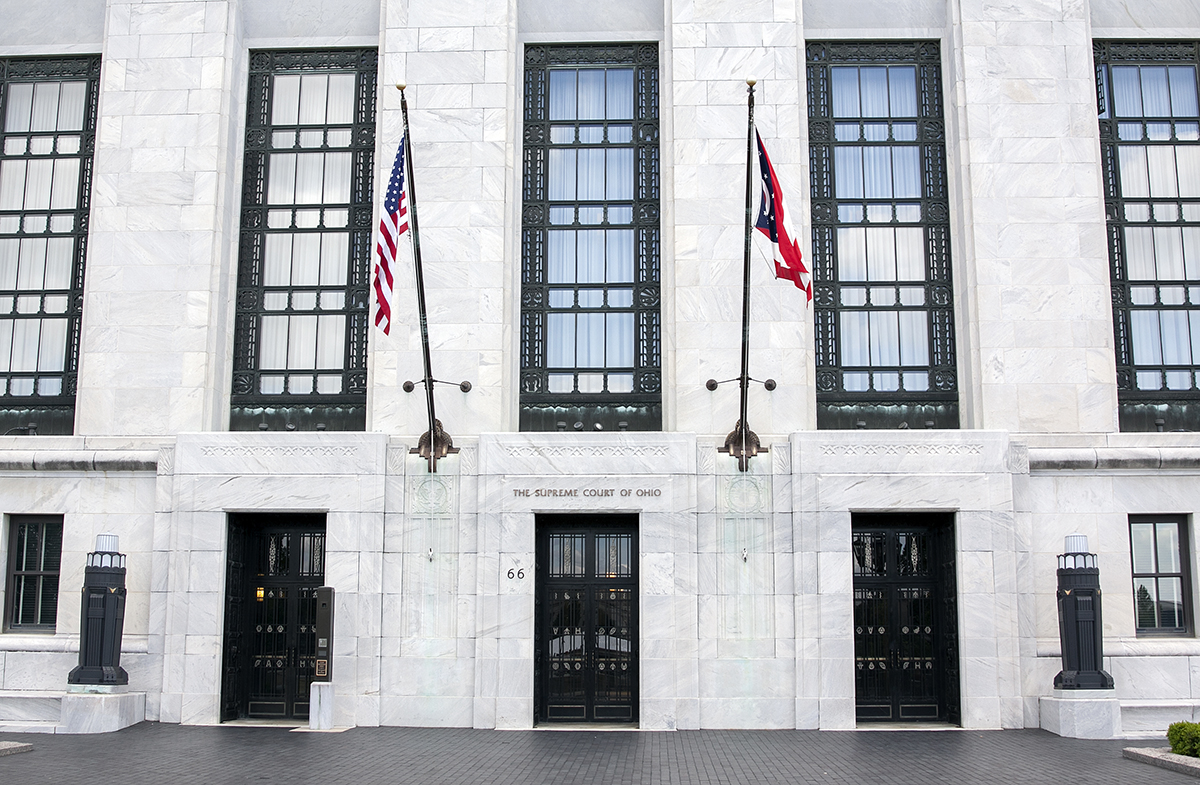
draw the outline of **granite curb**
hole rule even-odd
[[[33,748],[33,744],[11,741],[0,741],[0,756],[12,755],[18,753],[31,751]]]
[[[1123,749],[1122,754],[1124,758],[1149,764],[1195,777],[1200,777],[1200,758],[1180,755],[1171,752],[1169,747],[1153,748],[1128,747]]]

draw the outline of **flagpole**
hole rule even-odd
[[[436,473],[436,464],[438,448],[434,396],[434,380],[431,368],[431,359],[428,335],[427,315],[417,212],[417,201],[414,176],[413,151],[409,134],[408,108],[403,84],[396,84],[397,89],[401,92],[401,105],[403,121],[403,140],[405,147],[405,160],[407,183],[407,193],[414,259],[420,329],[422,343],[428,416],[429,432],[429,452],[428,459],[430,473]]]
[[[751,247],[752,225],[752,173],[754,130],[754,87],[756,80],[750,77],[747,81],[748,89],[748,122],[746,166],[743,299],[742,304],[742,335],[740,389],[740,417],[738,425],[741,453],[739,459],[739,469],[744,472],[748,467],[748,393],[749,377],[748,373],[750,317]]]

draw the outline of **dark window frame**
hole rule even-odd
[[[369,324],[369,292],[373,247],[373,196],[378,52],[373,49],[261,50],[251,51],[244,158],[230,424],[230,430],[364,430],[366,421],[367,347]],[[257,367],[262,316],[270,314],[292,314],[291,305],[285,311],[266,311],[264,295],[307,287],[264,287],[262,278],[266,235],[276,232],[291,234],[331,230],[350,233],[344,306],[331,312],[345,315],[345,356],[342,371],[342,393],[262,394],[259,380],[262,375],[289,375],[288,371],[271,370],[264,372]],[[320,204],[321,218],[315,227],[295,226],[272,228],[268,215],[286,207],[267,208],[269,156],[272,151],[272,78],[277,74],[356,73],[354,116],[349,147],[293,148],[309,152],[346,150],[352,154],[349,204]],[[327,213],[332,210],[349,210],[346,225],[325,227]],[[304,125],[305,130],[329,131],[334,125]],[[297,130],[300,126],[278,126],[284,130]]]
[[[0,213],[0,224],[16,216],[22,227],[12,231],[0,225],[0,237],[21,239],[29,237],[70,238],[75,239],[68,289],[30,289],[2,291],[0,295],[10,297],[38,293],[37,313],[9,314],[6,318],[41,318],[49,315],[46,306],[46,296],[66,297],[65,317],[67,321],[64,366],[62,372],[5,372],[0,375],[0,433],[32,433],[66,435],[73,434],[79,357],[85,264],[87,249],[101,62],[100,55],[82,56],[0,58],[0,157],[4,160],[35,159],[76,159],[80,161],[76,205],[74,209],[50,210],[48,214],[61,219],[71,218],[71,230],[25,233],[25,216],[45,211],[23,210]],[[84,80],[88,84],[84,105],[82,129],[78,132],[25,132],[9,134],[5,128],[11,84]],[[53,139],[57,136],[79,137],[78,153],[61,153],[56,150],[50,153],[32,153],[32,146],[19,154],[4,154],[10,138],[16,136],[39,137]],[[7,379],[33,379],[33,395],[9,395]],[[37,380],[45,376],[61,378],[61,390],[56,394],[39,394]]]
[[[602,44],[528,44],[524,52],[521,334],[520,338],[519,429],[523,431],[594,429],[649,431],[662,429],[660,162],[659,137],[659,56],[658,43],[638,42]],[[634,313],[633,391],[628,393],[550,393],[547,357],[547,326],[551,287],[546,283],[548,232],[552,225],[564,228],[632,228],[634,232],[634,272],[632,309]],[[620,145],[634,147],[633,214],[631,224],[579,224],[578,209],[573,224],[551,224],[548,179],[551,139],[549,113],[549,72],[557,68],[622,67],[634,68],[634,110],[632,143]],[[588,200],[573,200],[555,204],[581,206]],[[607,313],[607,307],[586,310],[590,313]],[[609,147],[606,141],[589,147]],[[595,369],[607,377],[607,368]],[[568,121],[578,126],[586,121]]]
[[[1131,572],[1131,584],[1133,593],[1135,630],[1137,637],[1191,637],[1194,631],[1193,622],[1191,576],[1191,561],[1189,515],[1130,515],[1128,521],[1130,544]],[[1149,573],[1137,573],[1133,551],[1133,525],[1138,524],[1176,523],[1179,536],[1179,572],[1164,572],[1160,570]],[[1183,625],[1169,628],[1141,626],[1137,608],[1137,582],[1139,578],[1152,578],[1156,581],[1161,578],[1180,578],[1181,589]],[[1155,526],[1154,550],[1156,562],[1158,553],[1157,530]]]
[[[819,429],[856,428],[959,428],[958,380],[950,235],[950,220],[940,48],[938,41],[806,41],[807,71],[815,333],[817,421]],[[924,304],[914,309],[928,312],[929,366],[903,366],[911,370],[929,370],[927,391],[846,391],[839,344],[842,285],[838,278],[837,228],[853,226],[876,227],[922,227],[924,238],[926,280],[905,285],[924,286]],[[915,66],[918,115],[910,121],[917,125],[916,140],[897,140],[889,117],[889,140],[875,143],[892,147],[917,146],[920,153],[921,199],[889,199],[876,203],[920,202],[921,220],[914,222],[869,222],[865,220],[841,222],[834,187],[834,150],[841,146],[870,147],[865,134],[856,141],[838,141],[836,130],[834,117],[831,66]],[[905,306],[866,306],[866,310],[905,310]],[[871,372],[872,366],[854,367],[853,372]],[[871,287],[870,281],[853,283],[856,288]],[[846,310],[862,311],[863,307],[845,306]],[[892,366],[875,367],[891,372]]]
[[[1139,310],[1163,310],[1200,309],[1200,299],[1183,306],[1162,305],[1160,279],[1142,281],[1141,286],[1155,287],[1156,305],[1135,307],[1127,272],[1125,228],[1132,226],[1160,226],[1159,220],[1126,221],[1126,202],[1158,203],[1170,200],[1182,205],[1187,198],[1130,197],[1127,201],[1121,190],[1119,151],[1123,144],[1118,125],[1139,120],[1129,117],[1120,124],[1110,109],[1112,103],[1110,71],[1112,66],[1142,66],[1186,65],[1195,67],[1200,75],[1200,42],[1094,41],[1094,55],[1098,118],[1109,256],[1118,401],[1119,429],[1129,432],[1200,430],[1200,385],[1194,377],[1200,366],[1134,365],[1132,314]],[[1137,368],[1152,371],[1187,370],[1193,374],[1192,389],[1171,390],[1164,388],[1157,390],[1138,390]],[[1200,142],[1175,138],[1175,118],[1156,118],[1172,125],[1172,138],[1158,144],[1175,145]],[[1143,135],[1143,139],[1124,142],[1130,145],[1153,147],[1156,143]],[[1200,285],[1200,281],[1171,281],[1188,290],[1189,284]],[[1180,220],[1165,225],[1186,226],[1200,223]]]
[[[52,633],[56,632],[58,599],[61,589],[60,585],[63,525],[63,515],[12,515],[8,517],[9,529],[5,588],[4,631],[11,632]],[[40,569],[34,570],[16,569],[17,548],[21,527],[35,525],[39,527],[39,536],[44,540],[46,526],[57,526],[58,552],[55,558],[59,568],[52,570]],[[53,609],[55,619],[50,623],[22,623],[17,620],[16,600],[18,595],[17,586],[22,579],[40,580],[51,576],[55,581]]]

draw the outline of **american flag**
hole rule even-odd
[[[790,280],[807,295],[808,301],[812,301],[812,286],[810,272],[803,262],[800,249],[785,213],[781,188],[778,179],[765,150],[761,138],[756,132],[757,144],[762,182],[762,200],[755,226],[771,240],[775,267],[776,277]]]
[[[400,237],[410,228],[407,217],[408,203],[405,187],[405,162],[404,139],[401,138],[384,203],[384,210],[380,223],[379,238],[376,249],[377,261],[374,270],[374,286],[376,297],[375,323],[385,334],[389,334],[392,316],[393,292],[393,274]]]

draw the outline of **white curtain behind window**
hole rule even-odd
[[[601,69],[579,69],[578,74],[578,93],[577,97],[578,119],[583,120],[601,120],[605,118],[606,88],[605,71]]]
[[[604,354],[605,334],[605,313],[581,313],[576,315],[576,362],[578,367],[585,368],[602,368],[605,364]]]
[[[1161,117],[1170,116],[1170,102],[1166,67],[1159,66],[1141,66],[1141,80],[1142,100],[1144,115],[1148,117]]]
[[[890,116],[904,118],[917,116],[916,83],[916,69],[912,66],[889,66],[889,74]]]
[[[607,74],[607,97],[606,118],[612,120],[633,119],[633,111],[634,74],[632,69],[608,69]]]
[[[607,336],[606,337],[606,366],[620,368],[634,366],[634,314],[630,313],[610,313],[606,315]]]
[[[1112,78],[1112,88],[1115,114],[1120,117],[1142,117],[1141,87],[1139,74],[1137,66],[1113,66],[1111,70]]]

